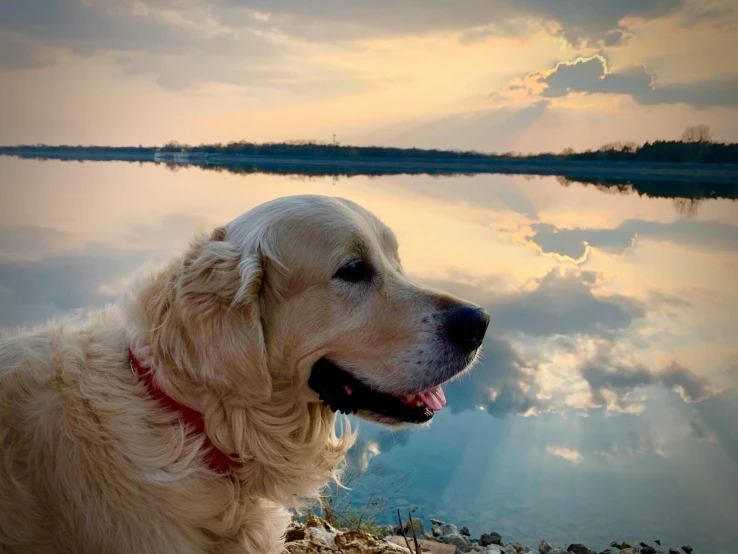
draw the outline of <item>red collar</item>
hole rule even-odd
[[[131,366],[146,386],[150,396],[157,401],[163,407],[179,413],[180,419],[193,433],[205,435],[205,441],[203,447],[205,451],[205,460],[211,469],[222,474],[228,474],[232,469],[241,465],[216,448],[205,433],[205,426],[202,414],[178,402],[166,394],[156,383],[150,368],[144,367],[129,348],[129,357]]]

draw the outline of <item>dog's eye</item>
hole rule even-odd
[[[372,270],[368,264],[361,260],[355,260],[343,266],[334,274],[333,278],[352,283],[368,281],[372,279]]]

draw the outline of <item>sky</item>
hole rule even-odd
[[[738,141],[738,58],[738,8],[732,0],[404,0],[80,0],[2,0],[0,10],[0,143],[148,145],[174,140],[186,143],[312,139],[344,143],[528,152],[596,148],[608,142],[677,139],[687,125],[708,124],[716,141]]]

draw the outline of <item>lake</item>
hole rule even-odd
[[[738,543],[738,203],[729,199],[650,198],[626,187],[606,188],[547,177],[484,175],[451,177],[423,175],[328,177],[221,172],[198,168],[116,162],[65,162],[0,158],[0,326],[35,324],[51,316],[113,301],[141,263],[164,260],[185,248],[193,232],[214,227],[271,198],[308,192],[349,198],[370,209],[396,232],[406,273],[418,280],[484,305],[492,316],[481,364],[445,389],[449,405],[435,416],[431,427],[407,433],[360,423],[360,441],[351,456],[352,463],[368,471],[348,500],[360,510],[373,489],[384,499],[382,518],[391,518],[393,508],[420,507],[416,515],[470,526],[473,536],[492,531],[534,547],[542,537],[557,545],[581,542],[599,550],[616,541],[693,545],[696,553],[735,553]]]

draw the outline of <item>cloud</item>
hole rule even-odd
[[[623,46],[627,44],[633,36],[621,29],[615,29],[617,30],[608,31],[605,35],[603,41],[603,45],[610,48],[619,46]]]
[[[553,446],[550,445],[546,447],[546,452],[552,455],[563,459],[569,462],[574,465],[578,465],[583,459],[582,454],[578,451],[570,448]]]
[[[738,465],[738,428],[734,423],[738,418],[738,388],[726,390],[722,393],[697,404],[689,406],[692,410],[687,416],[693,436],[699,440],[707,442],[719,442],[726,454]]]
[[[34,41],[18,33],[4,31],[0,31],[0,70],[13,70],[34,69],[50,65],[54,62],[54,57],[45,49],[41,47]]]
[[[524,77],[513,80],[508,88],[491,94],[493,98],[514,96],[523,82],[530,94],[551,99],[564,97],[571,93],[630,95],[638,104],[647,105],[685,103],[700,108],[721,106],[726,107],[738,105],[738,97],[735,93],[738,88],[738,73],[730,73],[690,82],[659,83],[643,66],[636,65],[615,69],[611,69],[606,58],[600,54],[587,58],[578,58],[572,61],[559,62],[551,69],[529,73]]]
[[[623,0],[617,3],[604,0],[567,0],[559,3],[542,0],[490,0],[483,2],[472,0],[461,0],[451,3],[440,0],[409,0],[402,2],[378,0],[369,4],[358,0],[229,0],[223,3],[229,12],[245,11],[244,17],[249,17],[252,10],[269,13],[269,23],[286,33],[319,41],[343,40],[415,35],[435,32],[460,31],[462,41],[479,40],[490,35],[518,36],[525,33],[531,22],[540,27],[558,27],[558,33],[572,43],[595,42],[612,30],[618,29],[622,20],[628,17],[652,20],[677,12],[686,3],[682,0]]]
[[[542,253],[552,253],[578,260],[583,259],[590,246],[613,253],[621,254],[640,240],[658,240],[687,246],[701,250],[714,251],[738,251],[738,227],[715,221],[697,221],[682,219],[669,223],[655,222],[633,219],[624,221],[614,229],[592,228],[559,228],[551,224],[535,223],[530,226],[534,232],[526,239],[538,246]]]
[[[628,411],[628,406],[624,404],[635,390],[650,386],[660,385],[675,392],[687,403],[695,403],[706,399],[715,392],[706,378],[691,371],[675,362],[662,369],[653,371],[638,363],[627,360],[616,352],[612,344],[603,345],[593,358],[584,362],[579,371],[590,387],[592,406],[604,406],[611,410]]]
[[[685,402],[692,403],[698,402],[707,398],[714,392],[707,379],[694,373],[673,361],[669,366],[661,370],[656,376],[660,383],[667,388],[672,389],[680,395]]]
[[[4,0],[0,5],[0,31],[12,32],[24,38],[13,55],[16,69],[38,66],[38,55],[32,54],[41,48],[71,51],[78,55],[109,53],[120,56],[119,66],[134,74],[154,73],[165,88],[179,89],[210,80],[244,85],[268,77],[261,68],[277,64],[285,49],[270,38],[250,28],[241,28],[237,31],[212,20],[204,3],[189,3],[187,11],[157,9],[156,5],[149,6],[143,2],[102,2],[75,0],[52,0],[28,3],[23,0]]]
[[[473,370],[445,387],[450,411],[456,413],[468,410],[481,409],[496,417],[502,417],[512,414],[530,415],[560,408],[563,401],[538,398],[537,378],[541,362],[523,355],[513,341],[532,339],[550,341],[556,351],[576,355],[576,345],[571,337],[613,338],[626,331],[634,319],[645,316],[642,306],[633,300],[619,295],[594,295],[597,288],[597,275],[585,271],[561,272],[554,270],[530,283],[531,287],[500,294],[481,285],[465,285],[456,280],[423,280],[427,284],[479,303],[491,313],[492,320],[484,343],[482,359]]]
[[[448,408],[451,413],[457,413],[481,408],[494,417],[504,417],[511,414],[530,415],[546,409],[544,403],[536,397],[531,388],[534,378],[534,372],[509,340],[488,335],[484,342],[482,359],[473,370],[457,380],[445,386]]]
[[[521,334],[528,337],[552,338],[562,336],[612,337],[629,328],[634,320],[645,316],[645,306],[634,299],[616,294],[603,294],[598,292],[599,284],[597,274],[589,271],[564,271],[553,269],[540,278],[536,278],[517,290],[501,293],[450,280],[423,280],[427,284],[482,304],[491,314],[490,330],[498,334],[515,337]]]
[[[562,2],[495,0],[484,2],[461,0],[451,3],[440,0],[410,0],[403,2],[380,0],[370,3],[359,0],[223,0],[216,2],[201,0],[51,0],[41,3],[29,3],[23,0],[4,0],[0,6],[0,29],[10,29],[39,40],[85,53],[107,51],[163,52],[169,54],[191,54],[193,49],[260,59],[275,50],[277,44],[267,37],[289,37],[327,43],[405,36],[439,32],[458,32],[462,42],[480,40],[489,35],[521,36],[543,28],[556,28],[556,33],[574,44],[622,41],[621,21],[625,18],[656,19],[676,12],[684,6],[684,0],[625,0],[618,2],[603,0],[567,0]]]
[[[530,336],[583,335],[608,337],[629,327],[633,320],[644,316],[644,309],[638,302],[620,295],[593,294],[597,288],[594,275],[589,272],[562,272],[555,269],[533,282],[535,288],[501,296],[489,302],[487,307],[492,315],[491,329],[502,333],[520,332]]]

